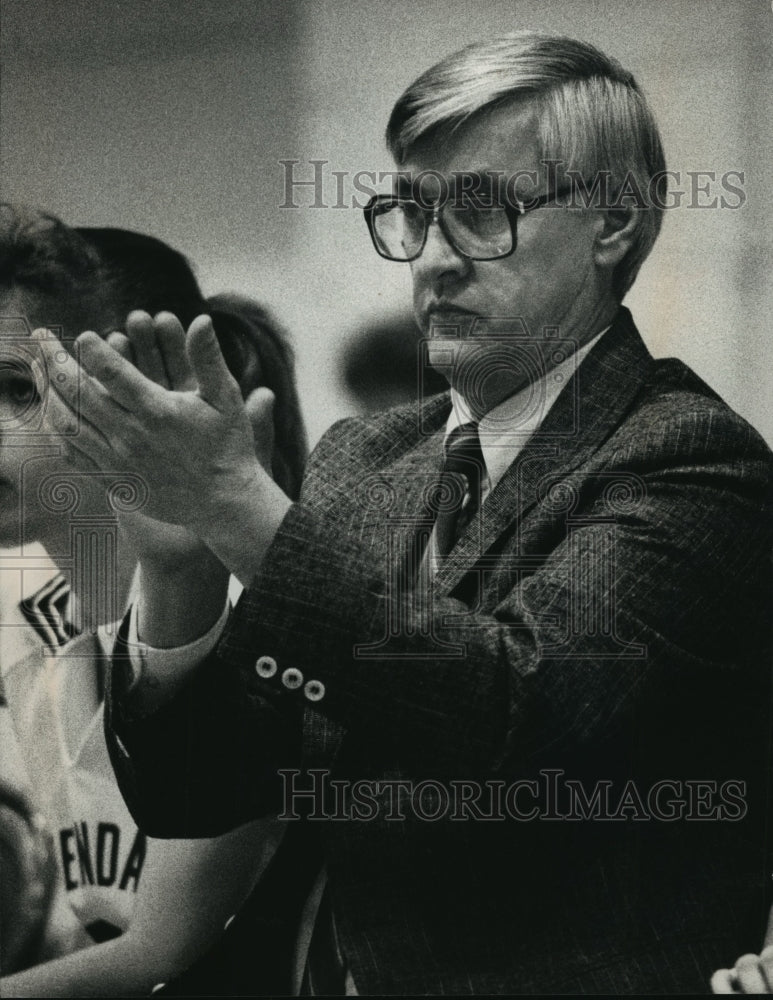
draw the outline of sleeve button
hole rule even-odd
[[[303,685],[303,674],[297,668],[291,667],[284,671],[281,677],[282,684],[289,690],[296,690]]]
[[[256,673],[262,678],[268,679],[274,676],[277,672],[277,664],[274,658],[270,656],[265,655],[258,658],[255,664]]]
[[[304,688],[305,697],[310,701],[315,702],[322,700],[325,695],[325,686],[321,681],[313,679],[307,682]]]

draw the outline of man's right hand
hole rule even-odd
[[[129,548],[140,564],[140,584],[138,598],[138,637],[150,646],[159,647],[183,646],[194,639],[219,617],[227,597],[229,573],[202,540],[189,529],[152,518],[139,510],[119,514],[121,545]],[[107,337],[107,343],[155,384],[169,390],[196,391],[197,383],[185,349],[185,330],[172,313],[160,313],[154,318],[142,311],[133,311],[126,321],[126,333],[114,332]]]
[[[255,434],[237,384],[226,367],[209,317],[197,317],[187,332],[183,354],[169,350],[154,359],[151,338],[147,338],[145,367],[162,364],[169,387],[156,384],[95,334],[87,333],[78,338],[82,369],[73,358],[63,363],[56,344],[43,334],[36,334],[45,358],[58,375],[51,381],[46,418],[54,429],[70,426],[69,446],[88,456],[102,471],[130,472],[145,480],[149,498],[145,513],[159,520],[189,529],[245,584],[253,577],[290,503],[255,457]],[[156,345],[168,335],[179,347],[179,332],[162,322],[156,333]]]
[[[151,381],[166,389],[181,391],[195,391],[198,386],[185,350],[185,332],[177,318],[170,313],[161,313],[154,319],[144,311],[133,311],[126,321],[126,333],[114,332],[107,337],[107,343]],[[198,536],[188,529],[153,518],[139,511],[123,512],[119,517],[122,539],[127,542],[145,567],[155,565],[160,568],[177,569],[214,557]]]

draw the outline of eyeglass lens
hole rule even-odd
[[[460,252],[472,258],[491,259],[508,254],[512,248],[512,229],[507,213],[501,206],[483,207],[468,203],[457,205],[447,201],[440,209],[440,217],[445,234]],[[411,200],[395,200],[379,206],[374,214],[374,230],[382,251],[392,259],[405,260],[415,257],[423,246],[426,231],[433,212]]]

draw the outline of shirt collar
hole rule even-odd
[[[0,549],[0,570],[3,580],[3,596],[2,605],[18,606],[19,602],[32,596],[43,586],[57,575],[60,571],[41,544],[34,542],[23,546]]]
[[[21,612],[21,602],[31,598],[62,573],[40,543],[27,543],[22,547],[8,547],[0,550],[0,663],[0,676],[5,677],[20,664],[25,663],[30,655],[38,658],[49,655],[40,637]]]
[[[486,467],[489,490],[493,489],[532,435],[540,426],[563,389],[583,360],[609,328],[608,325],[584,345],[554,367],[485,414],[478,423],[481,448]],[[462,424],[474,421],[464,399],[452,388],[451,393],[452,406],[446,425],[445,437]]]

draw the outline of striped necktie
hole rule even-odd
[[[19,607],[24,618],[51,652],[55,652],[74,637],[75,631],[71,622],[66,618],[70,595],[70,587],[63,574],[57,574],[33,595],[21,601]]]
[[[444,495],[438,504],[438,513],[435,526],[435,538],[438,555],[444,556],[449,553],[480,507],[482,482],[486,472],[477,426],[473,423],[463,423],[450,433],[445,444],[445,461],[440,482],[445,485]]]

